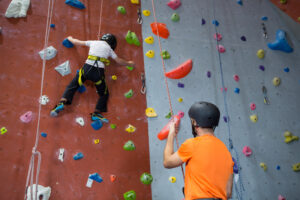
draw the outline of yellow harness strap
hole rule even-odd
[[[103,62],[106,66],[110,65],[110,60],[109,60],[105,58],[95,56],[91,55],[89,55],[88,58],[90,60],[99,61]]]
[[[78,82],[79,86],[82,86],[83,84],[81,78],[84,73],[84,70],[81,68],[79,71],[79,75]]]

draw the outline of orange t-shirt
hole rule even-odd
[[[218,198],[227,199],[226,188],[228,180],[230,176],[233,172],[233,167],[234,163],[232,159],[231,155],[224,143],[216,137],[212,135],[205,135],[198,137],[189,139],[184,142],[178,150],[178,154],[182,161],[186,162],[185,183],[185,200],[192,200],[202,198]]]

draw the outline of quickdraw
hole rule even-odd
[[[141,93],[144,94],[146,93],[146,86],[145,77],[144,73],[141,74],[141,78],[142,84]]]

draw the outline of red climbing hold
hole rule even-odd
[[[163,140],[167,138],[169,133],[169,127],[172,122],[175,122],[176,126],[178,126],[180,122],[180,115],[175,115],[168,123],[168,124],[164,126],[162,130],[159,132],[157,136],[159,140]]]
[[[116,175],[112,175],[114,174],[110,175],[110,181],[113,182],[116,180]]]
[[[243,154],[247,157],[249,157],[252,153],[252,151],[249,146],[244,146],[243,150]]]
[[[155,23],[151,23],[151,26],[150,24],[153,33],[158,36],[162,37],[162,38],[167,39],[169,36],[169,31],[166,26],[166,24],[162,23],[157,23],[153,22]],[[158,32],[158,35],[157,34]]]
[[[165,73],[165,76],[171,79],[180,79],[184,77],[189,74],[189,73],[192,69],[192,66],[193,64],[191,59],[188,60],[180,65],[174,69],[170,71]]]

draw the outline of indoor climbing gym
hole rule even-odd
[[[0,0],[0,149],[0,200],[228,200],[300,200],[300,0],[42,0]]]

